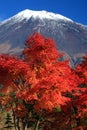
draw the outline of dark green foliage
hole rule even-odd
[[[12,119],[9,113],[7,113],[7,115],[5,119],[6,120],[5,123],[5,127],[3,127],[9,130],[11,130],[12,127],[14,127],[12,121]]]

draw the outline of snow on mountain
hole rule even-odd
[[[18,18],[19,17],[23,16],[24,18],[29,19],[31,17],[37,18],[37,17],[42,19],[46,18],[49,19],[55,19],[56,20],[60,19],[72,21],[72,20],[69,19],[59,14],[53,14],[55,13],[44,11],[46,10],[40,11],[34,11],[26,9],[26,10],[23,11],[17,14]]]
[[[58,48],[60,51],[64,51],[66,55],[65,57],[69,58],[73,64],[74,63],[79,62],[86,53],[87,55],[87,26],[80,24],[77,23],[68,18],[65,17],[61,15],[45,11],[34,11],[26,9],[27,10],[22,11],[10,18],[0,23],[0,53],[9,53],[15,54],[19,52],[21,52],[24,47],[24,44],[28,37],[29,36],[33,33],[36,32],[38,32],[47,37],[54,39],[58,46]],[[3,52],[2,51],[3,49]]]
[[[57,14],[50,12],[44,11],[46,10],[40,11],[34,11],[27,9],[25,10],[24,10],[20,12],[14,16],[2,22],[1,24],[6,24],[4,23],[11,21],[9,20],[14,21],[10,24],[14,24],[14,23],[22,21],[24,19],[26,19],[26,21],[30,19],[32,17],[36,19],[36,18],[45,19],[49,19],[53,20],[51,19],[55,20],[59,20],[70,21],[74,22],[72,20],[63,16],[59,14]]]

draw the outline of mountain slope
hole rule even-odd
[[[48,12],[44,11],[32,11],[27,9],[6,20],[0,23],[0,53],[14,53],[14,54],[22,51],[24,44],[28,37],[30,35],[34,32],[38,32],[48,37],[50,37],[54,39],[58,45],[58,47],[60,51],[64,51],[66,53],[66,57],[70,58],[71,62],[74,62],[74,64],[79,60],[80,60],[83,55],[87,54],[87,26],[82,25],[75,22],[61,15]]]

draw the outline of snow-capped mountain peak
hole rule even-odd
[[[31,18],[29,17],[34,17],[34,18],[38,17],[44,19],[42,18],[56,19],[58,20],[59,19],[67,20],[72,21],[72,20],[65,17],[59,14],[51,13],[53,12],[48,12],[44,10],[40,11],[34,11],[27,9],[23,11],[22,11],[16,15],[19,17],[20,16],[21,17],[22,16],[27,19]]]
[[[37,32],[41,33],[42,34],[47,37],[50,37],[55,40],[55,41],[58,45],[59,50],[65,52],[67,58],[70,59],[70,60],[73,65],[74,62],[74,65],[82,59],[83,55],[87,54],[87,26],[85,26],[81,24],[79,24],[61,15],[45,11],[34,11],[26,9],[27,10],[22,11],[8,19],[0,23],[0,52],[16,54],[21,53],[23,48],[24,48],[24,44],[27,39],[32,33]]]
[[[45,19],[49,19],[53,20],[51,19],[59,21],[57,20],[70,21],[72,22],[72,20],[63,16],[59,14],[51,13],[53,12],[48,12],[44,10],[40,11],[35,11],[27,9],[25,10],[24,10],[18,13],[12,17],[8,19],[3,21],[1,24],[7,23],[6,22],[11,20],[12,22],[13,20],[13,23],[19,22],[23,20],[24,19],[26,19],[26,21],[30,19],[32,17],[36,19],[36,18]]]

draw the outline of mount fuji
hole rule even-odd
[[[63,16],[59,14],[55,14],[51,12],[44,11],[34,11],[26,9],[27,10],[22,11],[10,18],[5,20],[0,23],[0,53],[7,53],[16,54],[21,53],[24,47],[24,44],[28,37],[29,36],[33,33],[36,32],[40,33],[45,36],[54,39],[57,45],[58,45],[58,49],[62,52],[62,51],[65,52],[65,58],[69,58],[71,62],[71,63],[75,65],[77,62],[81,61],[83,56],[86,54],[87,54],[87,26],[83,25]]]

